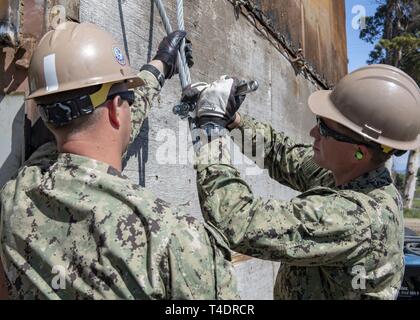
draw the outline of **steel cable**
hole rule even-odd
[[[181,45],[181,46],[177,61],[179,73],[179,76],[181,83],[182,88],[184,88],[190,84],[191,80],[188,66],[186,62],[185,51],[185,39]],[[165,30],[169,35],[173,30],[165,9],[163,4],[161,0],[154,0],[155,3],[163,22]],[[183,7],[183,0],[177,0],[177,17],[179,30],[184,30]]]

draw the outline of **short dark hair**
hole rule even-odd
[[[94,109],[96,110],[92,113],[73,120],[66,124],[59,126],[49,123],[44,123],[52,132],[63,133],[70,135],[74,134],[91,127],[96,124],[101,115],[101,111],[99,107]]]
[[[384,152],[379,149],[370,148],[372,155],[372,162],[377,165],[378,165],[382,164],[386,162],[391,158],[392,154],[388,154]]]

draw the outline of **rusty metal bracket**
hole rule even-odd
[[[297,53],[295,58],[291,58],[290,60],[293,65],[298,69],[301,70],[305,68],[309,68],[307,66],[307,62],[306,62],[304,57],[303,50],[302,49],[298,49]]]
[[[241,6],[242,6],[247,4],[247,0],[233,0],[231,1],[234,7],[235,17],[237,19],[239,19],[239,16],[241,12]]]
[[[0,22],[0,46],[3,47],[16,47],[18,44],[18,33],[15,26],[13,26],[10,22],[6,22],[2,21],[4,22]]]
[[[19,44],[19,35],[20,17],[20,13],[19,9],[20,5],[20,0],[2,0],[0,3],[0,47],[11,47],[16,48]]]
[[[21,40],[21,45],[19,49],[24,50],[24,53],[22,57],[15,62],[16,66],[20,68],[27,69],[29,68],[30,61],[32,54],[35,49],[37,41],[33,38],[26,38],[26,37]]]
[[[22,29],[22,25],[24,24],[24,2],[17,0],[6,0],[0,4],[0,46],[14,48],[14,57],[15,55],[14,64],[19,68],[28,69],[31,56],[36,44],[36,40],[32,37],[25,35]]]

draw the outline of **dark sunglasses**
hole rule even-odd
[[[360,141],[346,136],[328,127],[325,123],[321,118],[317,116],[317,124],[320,135],[324,137],[330,137],[338,141],[353,144],[364,145],[370,148],[380,150],[385,153],[392,154],[398,156],[400,156],[406,153],[406,151],[391,149],[391,152],[384,149],[384,146],[374,143],[370,143],[366,141]]]
[[[324,137],[330,137],[338,141],[353,144],[355,144],[370,145],[365,142],[359,141],[346,136],[328,127],[323,120],[319,117],[317,117],[317,124],[320,135]]]
[[[123,92],[115,93],[108,96],[107,99],[107,100],[111,100],[116,96],[120,96],[122,100],[124,100],[128,102],[129,106],[132,106],[134,103],[135,99],[135,95],[134,91],[125,91]]]

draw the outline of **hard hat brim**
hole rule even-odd
[[[126,77],[120,77],[117,79],[111,77],[108,79],[100,78],[102,79],[96,79],[89,81],[82,85],[78,82],[72,83],[67,83],[64,85],[60,86],[58,90],[53,91],[49,92],[44,88],[36,90],[30,95],[25,98],[25,100],[29,100],[34,99],[40,97],[44,97],[77,89],[80,89],[102,84],[114,82],[122,82],[126,81],[128,88],[130,89],[138,87],[144,85],[144,81],[140,77],[131,75],[127,75]]]
[[[413,150],[420,147],[420,135],[418,135],[416,139],[411,141],[398,141],[382,136],[376,139],[373,138],[367,135],[362,132],[363,128],[354,123],[345,117],[335,106],[331,99],[332,90],[322,90],[313,93],[308,100],[309,109],[316,115],[330,119],[344,126],[358,134],[376,143],[400,150]]]

